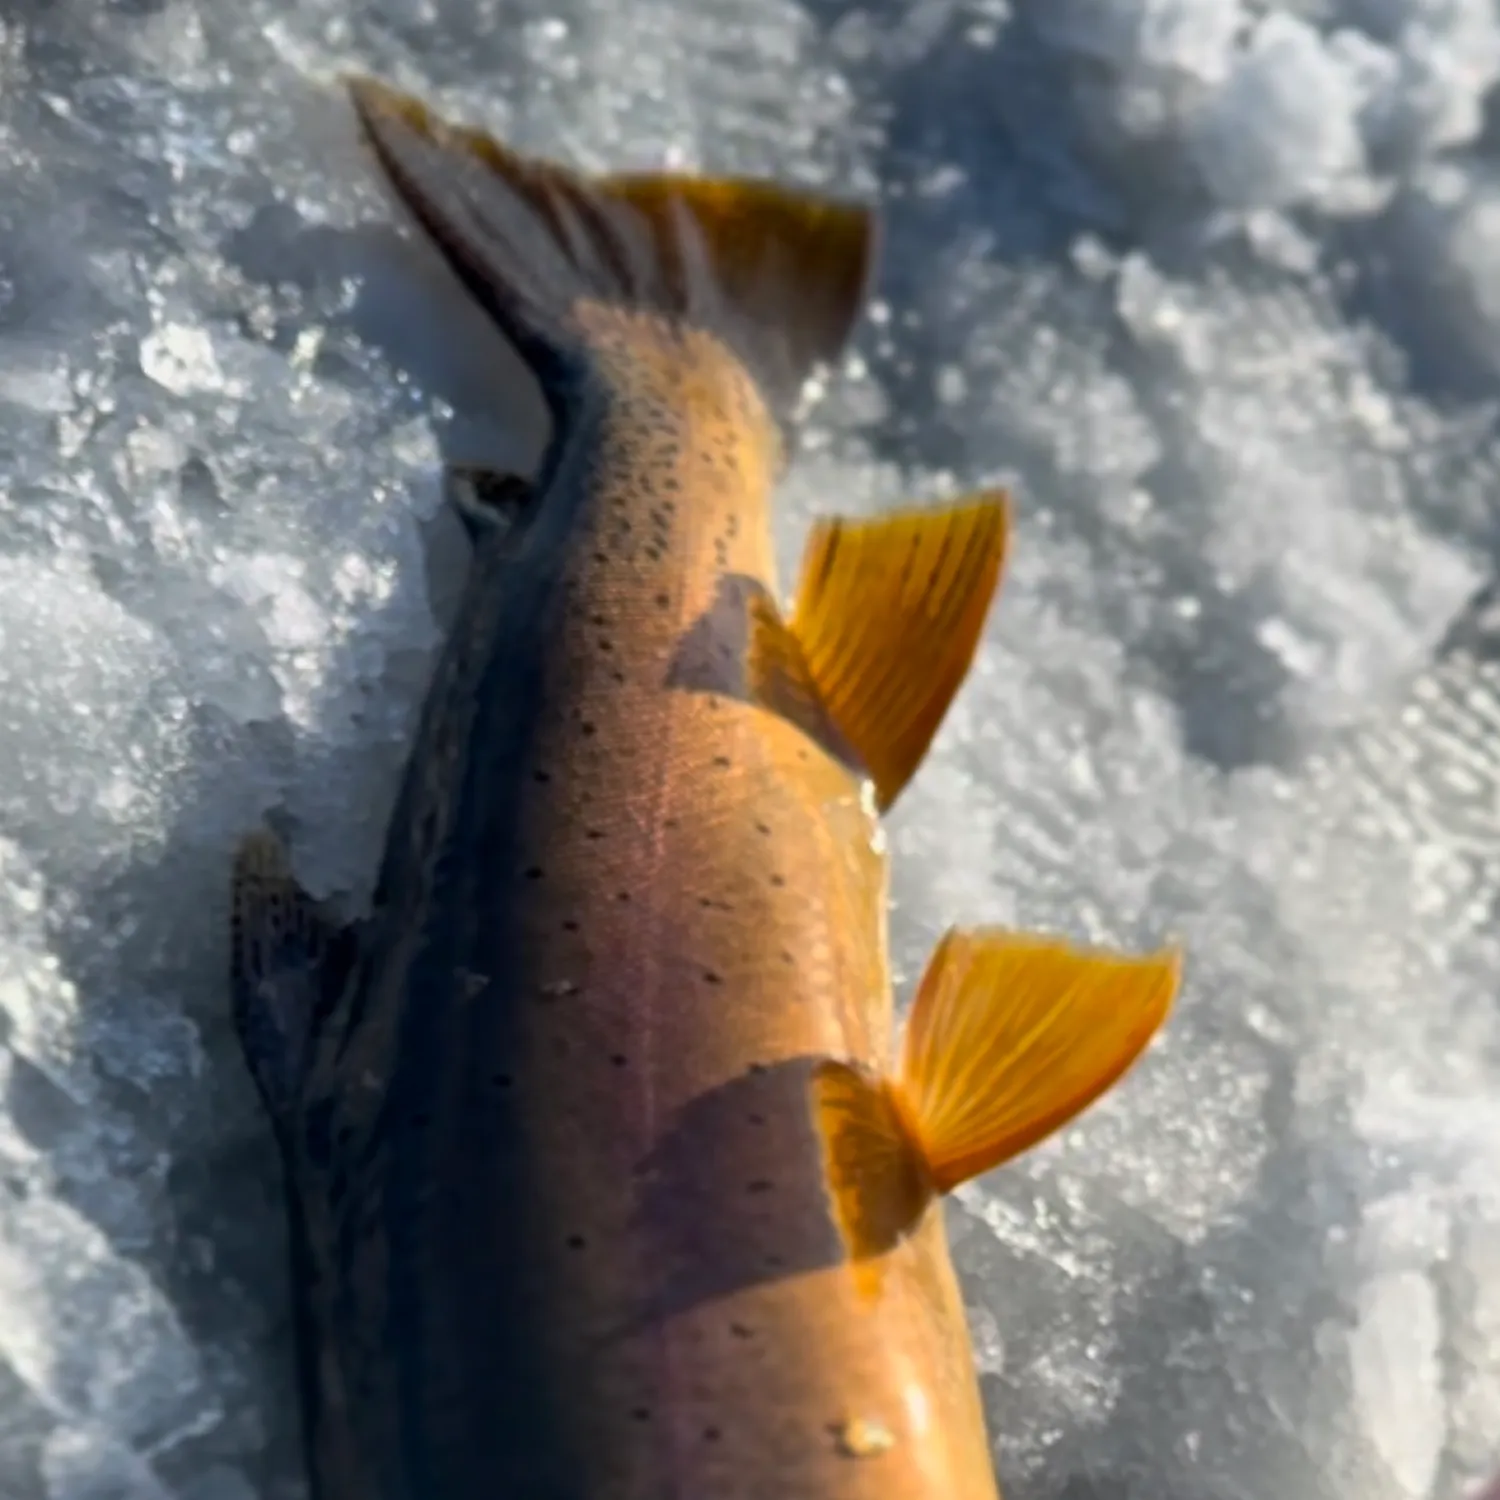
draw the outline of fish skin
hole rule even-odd
[[[769,710],[757,687],[753,607],[776,597],[769,505],[785,450],[778,390],[731,339],[641,306],[579,292],[569,302],[570,357],[542,338],[538,358],[559,425],[530,499],[501,482],[504,524],[485,525],[481,498],[464,515],[475,546],[469,579],[430,689],[391,822],[371,917],[344,929],[303,896],[269,836],[247,839],[236,866],[233,994],[242,1040],[281,1142],[288,1194],[308,1470],[318,1500],[991,1500],[998,1494],[962,1302],[924,1168],[904,1173],[926,1210],[872,1262],[855,1254],[835,1210],[813,1085],[831,1058],[877,1080],[892,1075],[893,1005],[886,942],[887,866],[876,797],[850,746],[811,717]],[[903,775],[936,721],[908,721]],[[947,693],[967,661],[950,653],[940,673]],[[987,607],[996,572],[969,578]],[[576,249],[588,220],[560,217]],[[457,236],[445,248],[459,270],[467,250]],[[501,323],[523,303],[494,302]]]

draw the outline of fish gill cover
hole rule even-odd
[[[0,13],[0,1489],[11,1500],[293,1500],[298,1480],[275,1156],[231,1037],[224,987],[224,881],[234,838],[268,813],[289,827],[300,874],[320,893],[366,897],[395,778],[464,553],[437,486],[438,456],[523,463],[537,450],[539,408],[510,359],[421,255],[399,239],[330,72],[355,65],[579,165],[705,165],[884,195],[890,220],[879,303],[829,390],[777,517],[787,570],[812,516],[985,481],[1016,484],[1019,520],[1007,585],[969,688],[893,821],[896,955],[907,980],[949,922],[1015,922],[1128,945],[1178,934],[1191,957],[1185,997],[1162,1043],[1118,1092],[1025,1161],[961,1192],[949,1213],[1009,1500],[1458,1500],[1500,1450],[1500,728],[1496,396],[1500,362],[1500,20],[1490,0],[895,0],[870,8],[827,0],[242,0],[9,0]]]

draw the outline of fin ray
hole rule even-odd
[[[984,491],[943,506],[899,511],[868,520],[826,519],[814,526],[805,550],[790,628],[800,644],[806,671],[830,717],[874,781],[880,810],[889,809],[922,761],[972,663],[1003,569],[1009,526],[1009,498],[1003,490]]]
[[[808,1103],[823,1155],[823,1177],[833,1220],[864,1293],[878,1287],[863,1271],[915,1227],[934,1198],[1014,1157],[1072,1119],[1116,1082],[1140,1055],[1169,1013],[1180,979],[1181,956],[1175,947],[1140,956],[1084,950],[1064,941],[992,928],[949,931],[930,960],[911,1011],[896,1076],[886,1079],[852,1063],[827,1059],[812,1072]]]
[[[747,603],[748,636],[745,663],[747,689],[751,698],[763,708],[793,724],[855,772],[863,768],[862,758],[831,716],[809,666],[803,646],[768,594],[755,594]]]
[[[932,1186],[908,1136],[886,1082],[846,1062],[826,1061],[815,1070],[812,1082],[812,1108],[823,1153],[823,1171],[833,1216],[850,1258],[857,1262],[877,1257],[892,1247],[918,1219],[933,1195]]]
[[[1173,947],[1143,957],[1090,951],[1063,941],[995,929],[950,930],[934,955],[913,1006],[904,1041],[895,1097],[939,1193],[1022,1153],[1073,1118],[1115,1083],[1140,1055],[1167,1016],[1180,980],[1180,953]]]

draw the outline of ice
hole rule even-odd
[[[288,830],[303,879],[353,910],[367,897],[394,780],[465,557],[460,528],[441,506],[440,456],[526,467],[543,432],[537,395],[428,259],[397,238],[330,77],[358,64],[531,145],[588,163],[710,165],[883,194],[890,226],[878,303],[807,433],[777,524],[786,570],[813,515],[1002,480],[1016,485],[1020,519],[1004,595],[970,685],[894,820],[894,959],[907,987],[950,922],[1019,922],[1107,942],[1184,941],[1189,982],[1164,1038],[1122,1088],[1029,1158],[959,1193],[949,1216],[1008,1500],[1461,1500],[1500,1469],[1500,530],[1500,184],[1494,147],[1500,16],[1489,0],[936,0],[861,7],[818,0],[244,0],[10,5],[0,23],[0,1189],[0,1493],[10,1500],[296,1500],[299,1484],[276,1162],[224,1014],[225,870],[235,835],[267,815]]]
[[[1375,1452],[1406,1493],[1428,1495],[1437,1474],[1445,1437],[1444,1403],[1438,1362],[1440,1326],[1436,1297],[1429,1277],[1418,1271],[1408,1271],[1373,1277],[1361,1285],[1349,1352],[1356,1408]]]
[[[1365,166],[1356,120],[1359,102],[1352,69],[1345,68],[1313,27],[1294,15],[1275,10],[1261,18],[1223,85],[1199,113],[1192,143],[1210,191],[1222,202],[1239,207],[1282,207],[1329,193],[1341,176],[1361,174]]]

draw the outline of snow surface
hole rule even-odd
[[[0,1490],[8,1500],[293,1500],[297,1469],[276,1162],[226,1024],[224,882],[234,836],[275,810],[311,886],[359,902],[465,545],[440,500],[439,456],[526,463],[540,440],[536,395],[429,260],[397,236],[329,73],[371,68],[519,141],[585,162],[709,164],[882,193],[891,216],[879,306],[829,393],[778,522],[788,568],[811,515],[1008,479],[1021,496],[1014,562],[981,664],[894,826],[897,952],[907,981],[948,922],[1013,920],[1132,945],[1181,936],[1191,964],[1181,1007],[1162,1043],[1117,1094],[1024,1162],[960,1193],[951,1218],[1009,1500],[1446,1500],[1466,1494],[1500,1459],[1500,594],[1500,386],[1500,12],[1485,0],[916,0],[865,10],[827,0],[8,0],[0,11]]]

